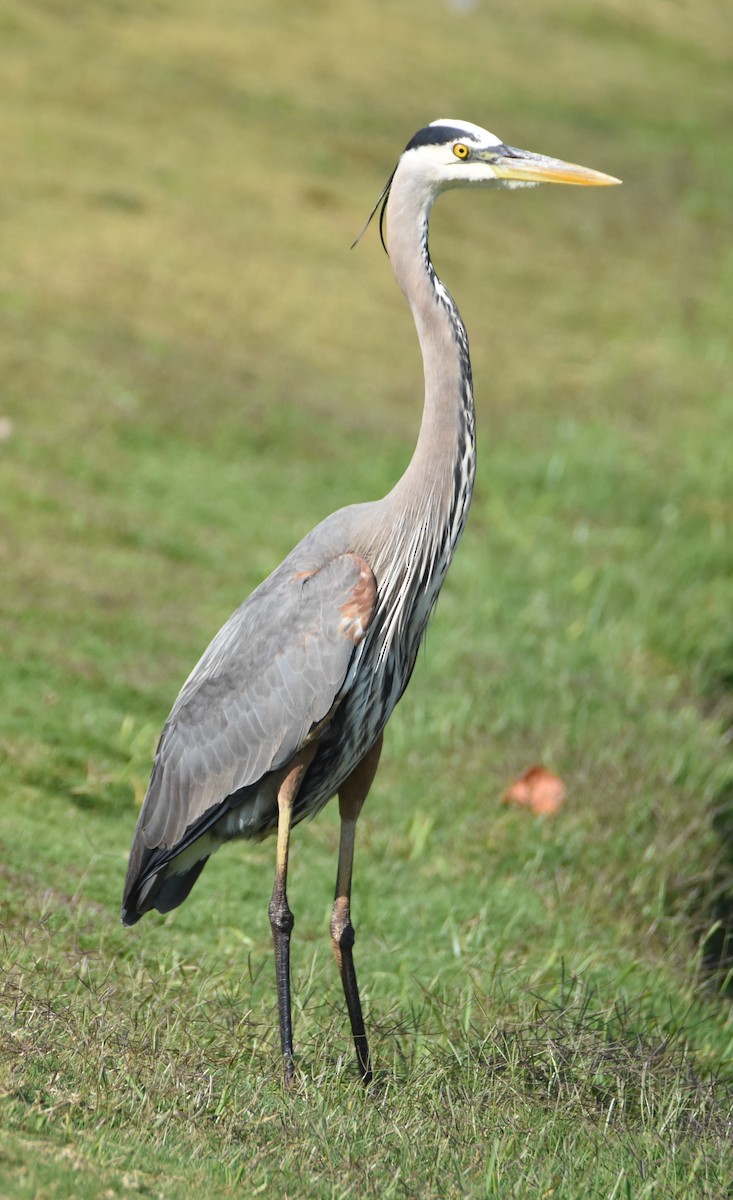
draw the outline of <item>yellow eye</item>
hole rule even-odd
[[[460,159],[464,160],[468,158],[470,152],[468,146],[462,143],[458,143],[453,146],[453,154]]]

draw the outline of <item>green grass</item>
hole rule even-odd
[[[733,1083],[728,931],[731,915],[733,498],[730,480],[733,166],[729,150],[731,16],[717,4],[497,3],[460,14],[447,5],[158,1],[147,5],[9,1],[2,17],[0,324],[0,441],[0,947],[0,1197],[205,1196],[683,1198],[729,1195]],[[126,857],[157,734],[182,680],[218,625],[307,529],[334,507],[387,491],[409,459],[419,417],[419,357],[410,320],[373,232],[348,252],[401,147],[418,126],[442,114],[479,121],[510,141],[622,176],[623,189],[449,195],[435,209],[431,247],[471,333],[480,438],[479,478],[471,518],[407,696],[391,722],[380,772],[359,826],[354,893],[357,959],[378,1077],[368,1093],[360,1089],[327,933],[339,830],[334,810],[295,831],[291,860],[297,1089],[282,1093],[268,915],[274,845],[232,845],[209,866],[183,908],[123,931],[117,917]],[[569,800],[553,821],[501,806],[505,784],[537,760],[564,776]]]

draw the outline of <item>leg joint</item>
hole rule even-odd
[[[269,916],[271,928],[275,931],[289,934],[292,930],[294,926],[294,916],[287,903],[286,899],[273,897],[269,906]]]
[[[330,931],[333,944],[341,950],[348,950],[352,949],[355,943],[355,931],[348,915],[345,916],[340,913],[334,912],[331,921]]]

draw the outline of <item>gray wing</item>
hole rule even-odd
[[[356,554],[342,554],[316,570],[277,572],[249,597],[217,635],[183,687],[163,730],[146,796],[135,833],[125,889],[128,894],[153,851],[174,848],[189,829],[235,793],[288,763],[316,732],[342,698],[353,656],[365,633],[376,604],[376,584],[370,567]]]

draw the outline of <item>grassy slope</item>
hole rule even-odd
[[[2,108],[1,415],[13,419],[13,435],[0,446],[0,551],[3,581],[0,837],[4,948],[0,1195],[234,1194],[245,1186],[295,1195],[619,1195],[722,1195],[729,1090],[704,1082],[730,1059],[730,1009],[700,973],[701,906],[720,855],[708,811],[731,773],[719,725],[702,693],[731,643],[730,310],[733,263],[727,237],[731,195],[729,62],[719,6],[497,4],[461,17],[445,5],[388,5],[181,3],[72,5],[10,2],[0,20],[8,79]],[[381,1076],[373,1097],[354,1087],[346,1025],[326,937],[337,832],[334,812],[297,832],[291,864],[302,1093],[283,1098],[278,1077],[267,909],[273,846],[233,847],[204,874],[189,905],[124,933],[115,919],[125,856],[156,733],[181,680],[217,625],[304,531],[336,505],[385,491],[408,458],[418,417],[419,360],[409,319],[372,233],[353,254],[346,251],[401,144],[417,126],[441,113],[482,121],[512,142],[576,159],[625,178],[625,189],[597,195],[567,190],[444,198],[434,216],[432,248],[471,331],[481,436],[480,478],[470,525],[361,825],[355,891],[361,975]],[[571,799],[558,821],[535,822],[498,804],[506,780],[537,759],[565,776]]]

